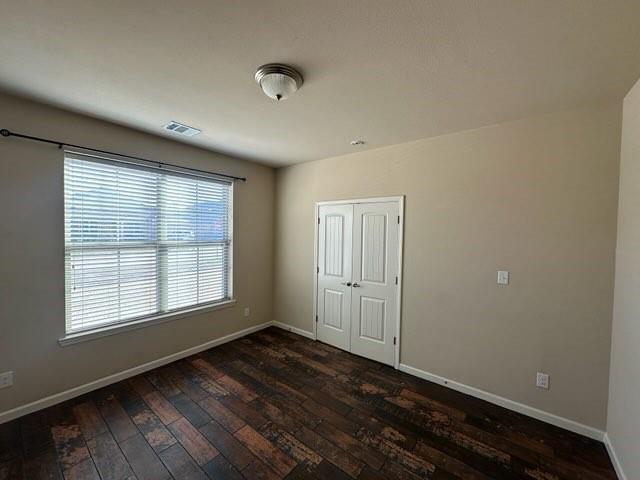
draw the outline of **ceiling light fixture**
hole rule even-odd
[[[303,79],[300,73],[293,68],[287,65],[275,63],[271,63],[260,66],[255,73],[255,79],[267,96],[278,101],[286,99],[303,85]]]

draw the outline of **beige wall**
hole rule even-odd
[[[312,330],[313,211],[315,201],[406,194],[405,248],[401,362],[597,428],[604,428],[606,420],[615,242],[621,106],[615,102],[518,121],[280,169],[277,173],[276,218],[276,274],[275,319],[308,331]],[[552,374],[550,391],[535,389],[535,373],[539,370]],[[496,270],[511,270],[511,286],[496,287]]]
[[[198,168],[248,177],[248,182],[236,185],[234,208],[234,292],[239,304],[232,308],[208,313],[61,348],[56,340],[64,335],[64,314],[63,161],[61,151],[55,147],[17,139],[0,139],[0,292],[0,371],[14,370],[15,386],[0,391],[0,412],[208,341],[272,319],[273,237],[274,171],[270,168],[242,161],[71,113],[0,94],[0,127],[22,132]],[[251,318],[243,318],[243,306],[251,307]]]
[[[616,259],[615,297],[613,320],[609,405],[607,429],[610,440],[619,458],[622,467],[629,479],[640,478],[640,271],[640,80],[624,99],[620,175],[620,189],[618,219],[618,233]]]

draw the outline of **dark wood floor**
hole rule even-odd
[[[272,328],[0,426],[0,479],[129,479],[147,480],[178,479],[417,479],[608,479],[616,478],[603,444],[557,428],[290,333]]]

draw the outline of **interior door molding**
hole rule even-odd
[[[405,195],[398,195],[396,196],[363,198],[321,201],[315,203],[314,210],[314,255],[313,278],[313,315],[312,319],[313,327],[313,338],[317,341],[318,296],[318,289],[319,247],[318,242],[319,226],[318,222],[320,206],[327,205],[353,204],[370,203],[397,202],[399,214],[398,243],[398,281],[396,311],[397,319],[395,336],[396,340],[395,345],[394,364],[394,368],[399,369],[400,363],[401,339],[402,309],[403,262],[404,214]]]

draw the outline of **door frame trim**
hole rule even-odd
[[[317,296],[318,280],[318,270],[319,264],[318,260],[319,208],[326,205],[357,204],[366,203],[398,203],[400,220],[398,235],[398,275],[397,304],[396,313],[397,317],[395,337],[396,337],[396,342],[394,350],[394,368],[399,370],[400,362],[400,352],[401,336],[402,302],[403,269],[404,219],[404,211],[405,195],[398,195],[396,196],[363,198],[353,199],[332,200],[315,202],[314,211],[314,254],[313,277],[313,315],[312,319],[313,329],[313,339],[317,341],[317,330],[318,300]]]

